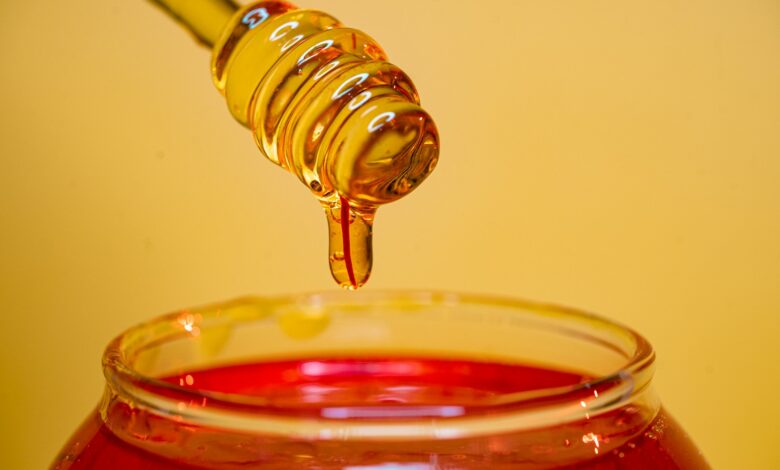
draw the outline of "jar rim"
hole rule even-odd
[[[660,405],[648,390],[653,374],[655,354],[650,343],[633,329],[596,315],[568,307],[498,296],[431,291],[388,290],[366,292],[301,294],[269,297],[248,297],[206,307],[175,312],[128,329],[110,343],[103,354],[103,366],[108,388],[101,408],[104,418],[111,403],[117,400],[136,408],[196,425],[218,424],[221,428],[243,433],[263,433],[308,439],[342,439],[348,435],[351,440],[443,438],[522,430],[597,416],[642,399],[654,416]],[[143,347],[177,339],[207,326],[225,308],[248,306],[269,312],[286,305],[331,305],[340,301],[346,304],[371,304],[395,299],[427,306],[441,305],[458,306],[471,305],[496,307],[528,315],[553,318],[559,323],[555,330],[563,335],[572,335],[625,355],[625,363],[613,371],[573,385],[494,395],[480,404],[479,411],[460,416],[436,418],[424,417],[380,422],[356,419],[315,419],[299,416],[294,409],[248,400],[246,395],[214,392],[190,388],[142,373],[134,364],[138,353]],[[607,332],[621,338],[621,344],[575,329],[576,325]],[[208,399],[208,407],[196,405]]]

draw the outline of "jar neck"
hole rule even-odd
[[[159,455],[179,460],[198,456],[212,463],[261,460],[269,455],[296,455],[302,445],[312,452],[346,453],[368,451],[374,446],[403,449],[416,446],[429,453],[453,451],[456,447],[478,448],[499,443],[515,449],[543,446],[550,436],[577,443],[569,451],[573,460],[586,454],[619,446],[648,425],[661,406],[651,387],[654,357],[651,347],[641,336],[619,325],[576,311],[531,303],[444,293],[395,293],[322,294],[276,299],[250,299],[175,313],[126,332],[110,345],[103,359],[107,385],[100,412],[107,427],[120,439]],[[580,370],[593,379],[571,385],[494,394],[476,399],[453,413],[452,402],[431,405],[451,406],[435,416],[419,414],[419,403],[394,408],[395,416],[373,416],[364,410],[374,407],[387,411],[386,405],[370,402],[292,404],[280,405],[257,395],[222,393],[190,387],[160,379],[178,371],[205,369],[219,365],[294,358],[379,357],[390,355],[426,358],[453,357],[500,363],[534,363]],[[199,451],[205,441],[219,453]],[[598,441],[582,442],[589,431]]]

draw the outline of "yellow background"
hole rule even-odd
[[[418,84],[425,106],[437,120],[443,143],[439,168],[421,188],[404,200],[379,210],[375,228],[375,271],[369,287],[427,287],[528,297],[582,307],[632,325],[651,339],[659,354],[656,384],[667,407],[679,418],[717,469],[776,468],[780,465],[778,387],[780,278],[780,4],[777,0],[689,1],[418,1],[301,0],[298,4],[326,9],[347,24],[371,33]],[[102,382],[98,360],[105,344],[125,327],[169,310],[242,295],[335,289],[327,270],[325,220],[318,205],[296,179],[259,157],[249,133],[233,121],[208,76],[209,55],[158,10],[144,1],[70,1],[0,2],[1,73],[0,162],[0,292],[3,312],[0,333],[0,469],[42,469],[99,398]]]

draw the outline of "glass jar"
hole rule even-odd
[[[174,313],[130,329],[110,343],[102,359],[107,386],[101,403],[56,458],[53,469],[284,469],[299,468],[369,470],[584,468],[588,469],[703,469],[709,466],[677,423],[663,409],[651,385],[655,356],[649,343],[634,331],[604,319],[566,308],[507,299],[435,292],[366,292],[312,294],[275,298],[251,298]]]

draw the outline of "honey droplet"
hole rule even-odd
[[[352,290],[358,289],[367,281],[370,275],[372,266],[372,236],[373,210],[360,212],[352,208],[346,199],[340,198],[338,202],[325,207],[328,224],[329,236],[329,265],[332,276],[341,287]]]

